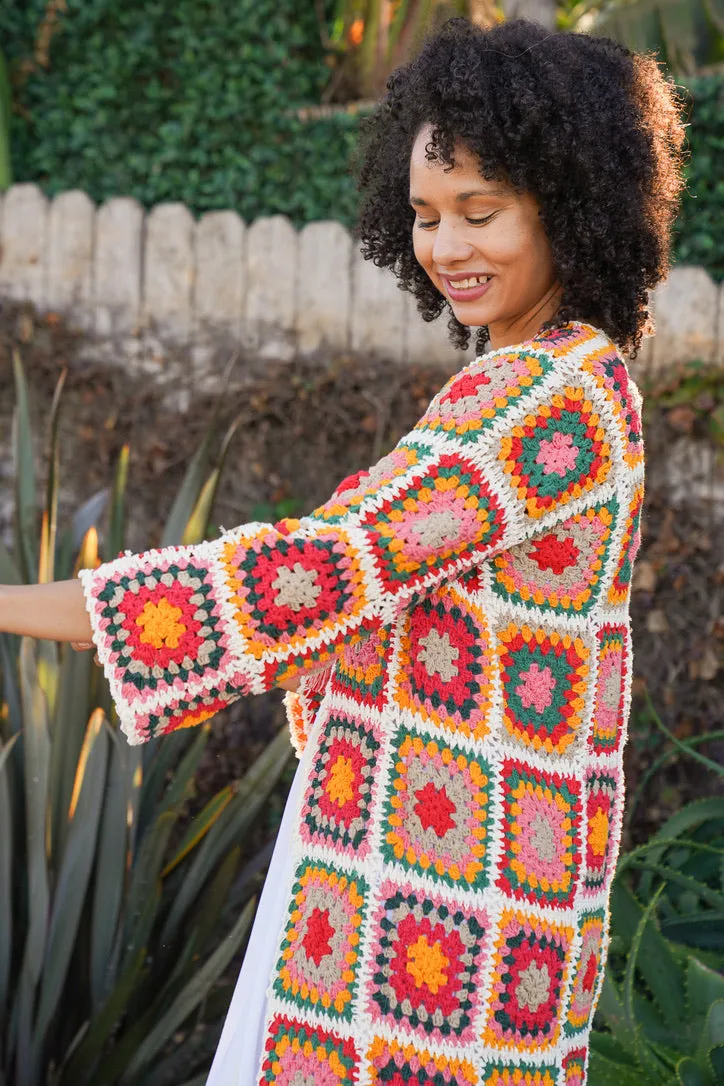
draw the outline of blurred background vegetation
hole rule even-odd
[[[361,115],[375,102],[392,67],[414,54],[426,30],[459,13],[487,25],[519,12],[568,30],[610,34],[635,48],[655,50],[687,93],[690,110],[688,192],[677,231],[677,260],[705,265],[718,279],[724,277],[724,150],[720,119],[724,109],[724,0],[612,0],[602,3],[536,0],[360,0],[242,0],[222,5],[213,0],[4,0],[0,7],[0,43],[9,71],[11,160],[14,180],[38,182],[48,194],[79,187],[98,202],[115,195],[133,196],[147,207],[166,200],[181,200],[196,213],[231,208],[248,221],[262,215],[285,213],[298,225],[326,217],[353,224],[357,197],[349,167]],[[7,177],[7,81],[0,62],[0,186]]]

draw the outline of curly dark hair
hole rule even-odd
[[[413,212],[409,204],[409,160],[415,137],[426,123],[432,127],[428,156],[452,168],[458,140],[477,156],[484,178],[501,181],[536,198],[563,293],[557,315],[543,327],[554,327],[574,318],[601,328],[626,353],[635,359],[644,334],[654,331],[647,293],[669,272],[672,229],[683,187],[684,93],[663,75],[654,56],[633,53],[611,39],[550,30],[521,18],[485,30],[457,17],[427,40],[416,60],[392,72],[382,104],[363,124],[357,166],[361,200],[358,228],[364,257],[394,271],[401,288],[414,294],[422,317],[429,322],[451,308],[415,259],[412,238]],[[463,349],[469,346],[470,330],[451,315],[448,325],[452,342]],[[482,351],[489,335],[486,327],[476,334],[476,350]]]

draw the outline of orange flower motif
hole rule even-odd
[[[139,638],[143,642],[149,644],[158,649],[165,647],[174,649],[178,647],[180,639],[188,628],[179,620],[182,614],[181,608],[170,604],[166,597],[162,597],[157,604],[151,601],[147,603],[142,612],[136,619],[136,623],[144,629]]]

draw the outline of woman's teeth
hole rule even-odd
[[[479,276],[453,281],[451,281],[451,286],[455,289],[468,289],[475,286],[480,285],[488,281],[491,277],[489,276]]]

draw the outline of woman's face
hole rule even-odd
[[[476,157],[463,144],[455,148],[455,167],[446,172],[444,164],[426,159],[425,148],[431,136],[431,126],[422,127],[412,149],[410,164],[410,200],[416,215],[412,233],[416,258],[440,292],[447,298],[457,319],[464,325],[488,327],[492,350],[533,338],[542,323],[556,313],[562,292],[555,273],[551,248],[539,217],[537,201],[529,194],[517,194],[504,183],[486,181],[481,175]]]

